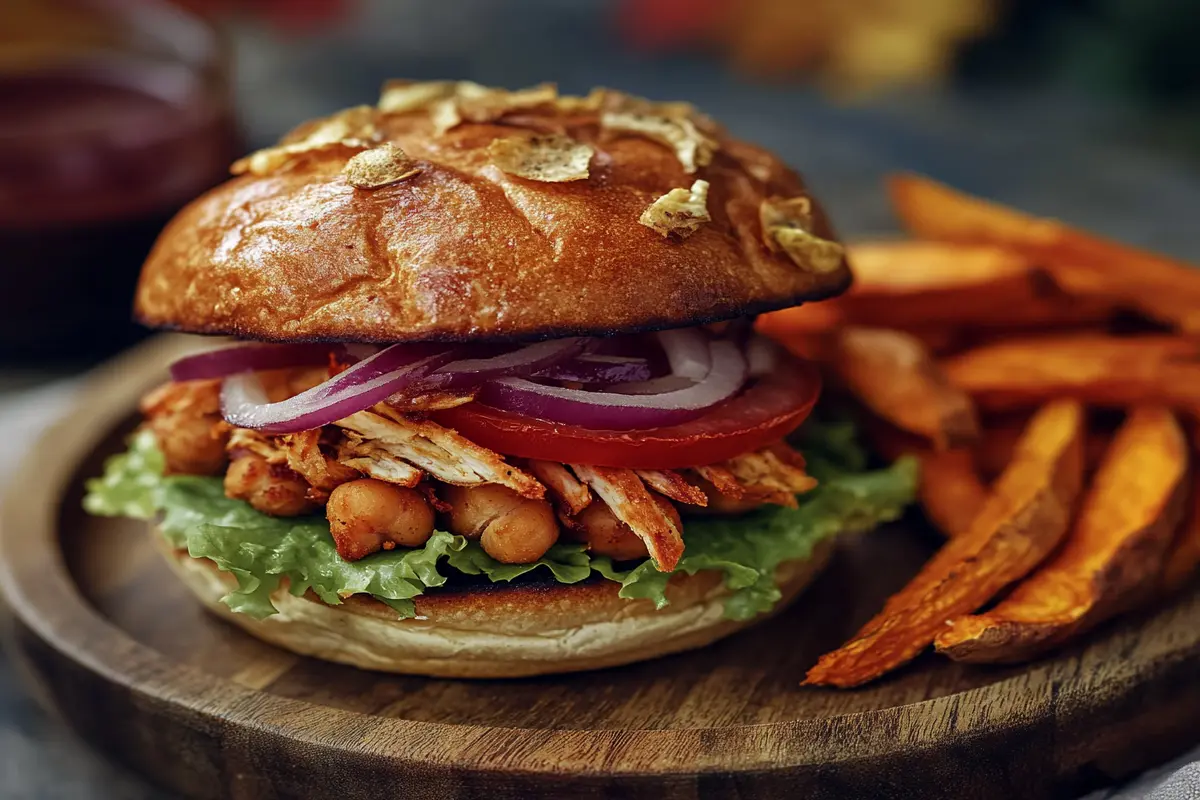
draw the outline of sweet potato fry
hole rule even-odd
[[[853,244],[847,251],[856,280],[850,291],[837,301],[846,322],[907,329],[931,325],[965,325],[975,327],[1024,327],[1051,324],[1081,324],[1106,320],[1114,314],[1112,304],[1098,300],[1073,297],[1061,291],[1031,259],[1005,247],[925,241],[906,241]]]
[[[756,329],[765,335],[785,342],[831,331],[844,324],[845,318],[835,298],[818,303],[808,303],[759,316],[756,322]]]
[[[1024,255],[1049,271],[1056,283],[1069,294],[1104,298],[1191,333],[1200,332],[1200,271],[1165,256],[1143,251],[1075,229],[1054,220],[1042,219],[956,191],[935,181],[915,175],[899,175],[889,178],[888,187],[895,210],[907,228],[918,237],[942,241],[1001,245]]]
[[[896,241],[850,244],[847,255],[856,280],[846,294],[832,300],[767,314],[759,320],[760,330],[785,339],[789,334],[826,331],[849,323],[914,331],[962,326],[1011,328],[1104,322],[1114,313],[1110,303],[1073,297],[1062,292],[1031,259],[1003,247],[926,241]]]
[[[949,537],[965,533],[984,505],[988,491],[976,468],[974,454],[968,449],[935,451],[929,448],[927,443],[882,421],[874,420],[863,425],[863,430],[873,450],[887,460],[894,460],[904,455],[914,455],[920,464],[918,492],[918,499],[928,519],[940,532]]]
[[[987,613],[954,618],[935,640],[936,650],[956,660],[974,663],[1010,663],[1029,659],[1157,593],[1165,554],[1183,515],[1188,489],[1188,448],[1183,432],[1171,411],[1159,406],[1135,408],[1117,433],[1085,497],[1080,514],[1058,553],[1019,584],[1008,597]]]
[[[851,327],[839,331],[833,341],[830,356],[831,367],[848,389],[875,413],[904,430],[926,437],[940,450],[970,444],[978,435],[977,417],[970,399],[946,380],[928,352],[915,338],[902,332],[883,329]]]
[[[1120,337],[1085,335],[1062,335],[1010,340],[966,351],[942,361],[943,370],[951,382],[972,396],[981,409],[998,411],[1034,407],[1054,397],[1073,397],[1094,405],[1110,407],[1124,407],[1141,404],[1159,404],[1182,409],[1200,408],[1200,342],[1167,335]]]
[[[826,655],[810,670],[804,683],[848,687],[868,682],[909,661],[931,643],[949,619],[975,611],[1008,585],[1026,575],[1056,547],[1068,527],[1082,480],[1083,409],[1076,401],[1066,400],[1052,402],[1035,414],[1019,444],[1012,462],[996,483],[983,508],[965,533],[950,539],[907,586],[887,601],[883,610],[840,649]]]
[[[1200,567],[1200,471],[1193,476],[1192,493],[1188,515],[1176,534],[1165,558],[1161,582],[1162,594],[1174,594],[1186,586]]]
[[[1001,474],[1011,460],[1017,443],[1028,420],[1027,416],[1004,415],[1001,419],[986,419],[982,422],[980,438],[972,448],[976,468],[983,481],[991,481]],[[1111,441],[1111,431],[1090,423],[1084,442],[1084,465],[1085,475],[1091,473],[1099,464]]]
[[[919,500],[930,522],[948,538],[966,533],[985,504],[988,491],[976,469],[972,453],[968,450],[960,449],[918,454],[920,469]]]

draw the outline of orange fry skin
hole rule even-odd
[[[1015,419],[1006,414],[1003,420],[987,419],[983,420],[980,438],[972,448],[976,467],[983,481],[988,482],[1001,474],[1011,460],[1017,443],[1028,420],[1026,415]],[[1112,436],[1111,432],[1100,427],[1089,426],[1084,443],[1084,457],[1085,475],[1092,473],[1101,461],[1110,444]]]
[[[986,501],[988,490],[976,467],[974,453],[968,449],[933,451],[925,442],[880,420],[866,420],[863,425],[863,432],[873,450],[887,460],[893,461],[904,455],[916,456],[919,463],[918,499],[929,521],[943,534],[950,537],[966,532]]]
[[[1196,574],[1200,564],[1200,472],[1193,475],[1192,492],[1187,517],[1180,527],[1165,556],[1161,580],[1161,590],[1164,595],[1176,594],[1187,585]]]
[[[1083,409],[1076,401],[1062,400],[1047,405],[1033,416],[1010,465],[997,482],[981,511],[966,532],[949,540],[908,585],[888,600],[883,610],[841,648],[822,657],[808,673],[805,683],[849,687],[868,682],[906,663],[930,645],[949,619],[973,612],[1039,564],[1057,546],[1068,527],[1082,480]]]
[[[938,450],[970,444],[978,437],[978,421],[974,407],[969,397],[946,380],[930,354],[915,338],[900,331],[852,327],[840,330],[832,344],[829,363],[841,382],[873,412],[902,429],[929,439]]]
[[[1114,303],[1134,308],[1149,317],[1191,333],[1200,332],[1200,271],[1168,257],[1131,247],[1072,228],[1055,220],[1039,218],[958,191],[919,175],[894,175],[886,182],[893,207],[906,228],[917,237],[943,241],[1000,245],[1026,256],[1045,268],[1064,291],[1075,296],[1105,298]]]
[[[920,484],[918,490],[918,498],[930,522],[948,538],[966,533],[986,503],[988,491],[976,469],[973,455],[969,450],[960,449],[917,454],[920,465]]]
[[[1073,297],[1062,292],[1030,258],[1000,246],[926,241],[879,241],[848,245],[847,255],[855,281],[847,293],[836,298],[766,314],[759,318],[759,330],[780,339],[832,331],[846,324],[896,328],[915,333],[936,334],[934,341],[945,342],[954,328],[1011,329],[1104,323],[1114,315],[1112,304],[1100,300]]]
[[[1157,594],[1165,555],[1182,518],[1189,487],[1189,456],[1186,438],[1172,412],[1160,407],[1135,408],[1117,433],[1082,504],[1081,511],[1061,550],[1014,588],[1010,595],[988,612],[953,619],[934,641],[938,651],[956,660],[973,663],[1009,663],[1027,660]]]
[[[983,410],[998,411],[1035,407],[1055,397],[1073,397],[1093,405],[1118,408],[1144,404],[1162,405],[1182,409],[1200,408],[1200,343],[1183,337],[1167,335],[1125,337],[1086,335],[1057,335],[1015,339],[968,350],[940,362],[949,381],[970,395]]]

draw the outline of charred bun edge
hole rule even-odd
[[[577,336],[600,337],[618,335],[646,333],[676,328],[697,326],[754,316],[838,296],[845,292],[852,283],[851,273],[845,272],[838,284],[823,286],[811,293],[775,301],[763,301],[682,320],[674,318],[653,319],[641,324],[614,330],[610,327],[552,327],[514,334],[433,332],[416,334],[409,338],[375,335],[367,332],[347,338],[338,331],[323,335],[281,335],[278,331],[241,324],[234,326],[183,324],[156,320],[141,313],[134,313],[135,321],[152,330],[203,335],[228,336],[246,340],[283,343],[344,343],[387,344],[408,342],[483,343],[529,342]]]

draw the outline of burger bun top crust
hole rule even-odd
[[[144,266],[136,296],[136,317],[153,327],[276,341],[359,341],[372,342],[518,340],[680,327],[763,312],[834,295],[846,289],[851,278],[825,217],[796,174],[768,152],[735,139],[684,103],[659,104],[599,89],[586,98],[560,98],[550,86],[512,93],[466,84],[416,84],[441,88],[442,98],[428,104],[354,108],[298,127],[277,148],[235,164],[239,175],[192,202],[166,227]],[[502,168],[496,141],[513,140],[519,154],[532,137],[553,137],[551,144],[586,145],[586,178],[557,182],[522,177]],[[828,250],[819,269],[779,247],[762,225],[764,200],[803,203],[809,232]],[[665,234],[639,221],[649,206],[671,190],[691,190],[698,179],[707,182],[707,216],[690,235],[681,228]],[[372,189],[353,185],[346,165],[355,155],[391,145],[408,160],[413,174]],[[645,122],[685,136],[676,148],[663,136],[630,130]]]

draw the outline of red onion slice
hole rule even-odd
[[[360,350],[362,346],[302,343],[298,344],[265,344],[243,345],[213,350],[182,358],[171,364],[170,371],[173,380],[180,381],[220,378],[231,374],[326,363],[331,353],[348,356],[356,361],[371,354]]]
[[[773,371],[783,355],[781,349],[775,342],[762,336],[752,334],[747,343],[745,349],[750,377],[762,377]]]
[[[476,386],[490,379],[500,377],[517,377],[534,374],[551,367],[584,351],[590,341],[586,338],[574,337],[563,339],[543,341],[492,357],[458,360],[445,365],[429,376],[419,387],[419,391],[446,391]]]
[[[359,363],[328,381],[283,401],[270,404],[258,376],[250,372],[227,377],[222,389],[222,414],[231,425],[274,433],[291,433],[320,427],[367,408],[419,381],[454,358],[458,351],[451,349],[435,350],[429,346],[395,345]]]
[[[652,376],[652,369],[647,359],[643,358],[588,353],[536,373],[538,378],[587,384],[597,384],[606,385],[648,381]]]
[[[643,381],[618,384],[605,387],[604,391],[632,395],[651,395],[680,390],[694,385],[697,381],[672,374]]]
[[[711,358],[708,340],[702,332],[695,328],[685,328],[657,332],[656,337],[663,348],[667,357],[672,374],[681,377],[696,381],[702,380],[710,372]]]
[[[596,429],[618,430],[658,427],[680,423],[702,415],[705,411],[735,395],[746,380],[746,362],[736,346],[728,341],[714,341],[707,344],[710,368],[700,381],[685,388],[658,394],[636,395],[568,389],[541,385],[522,378],[503,378],[484,383],[479,400],[491,406],[523,415]]]

